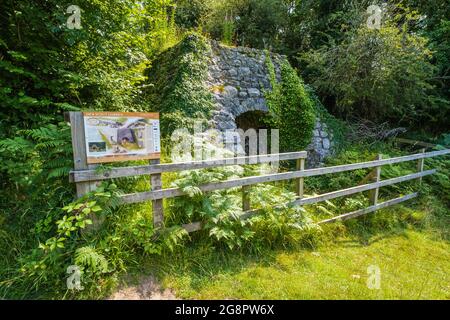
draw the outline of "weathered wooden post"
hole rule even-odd
[[[99,165],[93,164],[88,165],[87,161],[86,144],[84,123],[83,112],[70,112],[64,116],[66,116],[66,120],[70,121],[73,152],[74,166],[74,170],[81,170],[94,169]],[[98,181],[90,181],[88,182],[76,182],[76,197],[79,198],[90,192],[95,190],[98,186]],[[92,225],[87,228],[82,232],[89,232],[93,230],[97,230],[103,222],[104,219],[100,219],[95,213],[91,213],[89,216],[93,223]]]
[[[69,123],[70,121],[73,152],[74,166],[74,170],[80,170],[95,169],[98,165],[88,165],[87,161],[86,144],[84,125],[84,121],[82,112],[70,112],[66,114],[66,119]],[[94,191],[97,187],[97,182],[93,181],[88,182],[77,182],[76,185],[77,198],[79,198],[91,191]]]
[[[243,211],[249,211],[251,206],[249,194],[250,192],[250,186],[243,186],[242,189],[242,197]]]
[[[296,193],[299,199],[302,199],[304,195],[304,178],[302,177],[297,179],[296,180]],[[305,168],[305,159],[303,158],[301,158],[296,160],[296,169],[300,171],[303,171]]]
[[[369,196],[370,202],[373,206],[378,204],[379,189],[377,186],[377,188],[370,191]],[[375,167],[374,172],[374,181],[376,182],[380,182],[381,178],[381,166],[377,166],[379,167]],[[376,160],[382,160],[382,154],[378,154]]]
[[[423,172],[424,170],[424,164],[425,158],[423,158],[418,160],[417,167],[418,172]],[[421,153],[425,153],[427,149],[423,148],[419,150]],[[419,187],[422,183],[423,178],[421,176],[419,179]]]
[[[155,200],[152,200],[153,223],[155,228],[162,228],[164,225],[164,218],[163,199],[159,199]],[[162,188],[162,177],[161,173],[153,173],[155,174],[151,174],[151,190],[154,191],[161,190]],[[150,165],[160,164],[160,160],[159,159],[153,159],[155,160],[150,160]]]

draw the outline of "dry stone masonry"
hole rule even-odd
[[[213,41],[211,63],[209,67],[207,84],[214,97],[215,109],[212,119],[213,125],[220,130],[230,130],[237,129],[235,118],[246,112],[255,111],[268,112],[268,107],[263,92],[272,90],[266,62],[268,52],[245,47],[227,47]],[[308,149],[309,153],[308,166],[316,166],[321,164],[325,157],[331,153],[333,148],[332,139],[332,134],[326,124],[317,119],[312,141]],[[281,78],[280,69],[281,63],[286,60],[285,56],[269,53],[275,68],[277,80]]]
[[[268,112],[268,107],[264,98],[264,91],[272,90],[266,65],[266,52],[259,50],[243,47],[233,48],[222,46],[216,42],[212,42],[212,48],[213,54],[209,71],[208,85],[214,96],[215,104],[215,110],[213,116],[213,120],[216,127],[220,130],[225,130],[236,129],[235,117],[249,111],[256,111]],[[277,77],[280,78],[280,64],[285,57],[276,54],[270,53],[271,58],[274,64]]]
[[[308,152],[308,156],[307,163],[309,167],[317,166],[321,165],[326,156],[330,155],[333,151],[333,134],[326,124],[318,119],[316,121],[315,128],[313,131],[313,135],[311,144],[307,148]]]

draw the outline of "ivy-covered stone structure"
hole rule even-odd
[[[215,105],[212,117],[215,127],[221,130],[232,130],[237,128],[236,118],[244,113],[254,111],[268,112],[268,107],[264,93],[273,89],[270,82],[269,71],[266,64],[267,54],[269,54],[274,66],[277,81],[281,80],[281,63],[287,62],[287,58],[281,55],[251,48],[243,47],[229,47],[221,45],[213,40],[209,67],[207,84],[213,94]],[[309,152],[309,165],[319,165],[333,150],[333,133],[324,121],[317,117],[311,143],[307,148]]]
[[[265,63],[267,53],[263,51],[245,47],[240,47],[232,48],[223,46],[214,41],[212,44],[212,52],[211,63],[209,66],[207,84],[213,94],[215,105],[215,109],[213,113],[213,119],[216,127],[220,130],[230,130],[238,128],[235,119],[241,114],[252,111],[268,112],[268,106],[264,97],[264,92],[272,90],[268,73],[267,67]],[[280,78],[280,64],[286,57],[271,53],[270,56],[274,64],[278,81]]]
[[[230,47],[222,45],[214,41],[209,41],[197,35],[190,35],[176,47],[164,53],[149,71],[150,87],[148,95],[152,110],[156,109],[161,112],[163,128],[174,128],[173,124],[167,125],[168,122],[175,122],[176,126],[188,125],[193,118],[203,118],[208,126],[222,130],[233,130],[238,128],[238,118],[250,112],[261,115],[269,113],[269,104],[265,93],[273,91],[270,71],[267,64],[268,55],[273,66],[275,81],[280,82],[282,65],[288,63],[285,56],[245,47]],[[309,166],[318,166],[323,162],[324,158],[333,152],[334,145],[332,129],[326,123],[317,113],[315,124],[311,129],[311,143],[305,148],[309,151],[308,162]]]

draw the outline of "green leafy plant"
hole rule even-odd
[[[158,57],[152,67],[147,70],[149,85],[145,92],[146,99],[142,102],[150,109],[158,108],[156,109],[162,113],[161,122],[161,130],[165,138],[169,136],[175,129],[182,128],[192,127],[194,121],[203,121],[207,123],[208,118],[214,107],[211,91],[210,93],[205,82],[208,70],[208,58],[212,52],[209,43],[203,36],[196,33],[188,33],[181,42]]]
[[[303,208],[285,205],[289,202],[294,201],[295,194],[285,191],[283,187],[268,186],[251,186],[249,197],[259,213],[252,217],[244,217],[242,206],[242,197],[241,190],[235,188],[204,193],[199,189],[197,185],[213,182],[217,182],[246,175],[255,175],[267,169],[263,166],[233,166],[229,167],[188,171],[181,173],[179,179],[175,180],[174,186],[181,188],[187,195],[172,202],[171,211],[176,212],[176,216],[170,218],[170,223],[177,224],[195,222],[201,222],[203,227],[203,233],[208,235],[215,245],[225,245],[230,249],[247,247],[256,248],[265,244],[270,245],[286,245],[293,244],[303,237],[314,232],[315,227],[307,212]]]
[[[12,284],[28,287],[28,290],[38,290],[47,287],[49,283],[55,286],[54,288],[61,288],[62,283],[60,279],[64,279],[65,268],[71,264],[72,259],[81,261],[86,274],[97,275],[99,270],[104,270],[105,263],[101,255],[95,255],[93,250],[85,249],[80,250],[79,246],[96,233],[93,230],[83,234],[82,230],[93,223],[91,219],[92,215],[105,215],[116,209],[119,203],[116,185],[112,184],[108,186],[99,187],[96,191],[89,193],[72,203],[66,206],[62,210],[63,214],[55,223],[55,235],[40,243],[38,248],[33,249],[29,254],[21,257],[20,261],[22,265],[20,269],[20,274],[8,281],[10,286]],[[99,268],[98,262],[101,264]],[[92,267],[95,269],[88,269]]]
[[[287,61],[281,62],[281,79],[280,83],[277,82],[274,65],[268,53],[266,55],[266,63],[270,76],[272,88],[271,92],[265,92],[265,96],[269,107],[269,116],[265,121],[273,128],[278,128],[280,131],[280,147],[283,152],[303,150],[311,141],[316,117],[313,103],[308,94],[302,81]]]

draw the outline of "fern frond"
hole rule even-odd
[[[108,263],[105,257],[101,254],[96,251],[95,248],[88,246],[80,248],[75,251],[75,262],[77,266],[83,267],[84,271],[88,271],[94,273],[104,273],[108,272]]]

